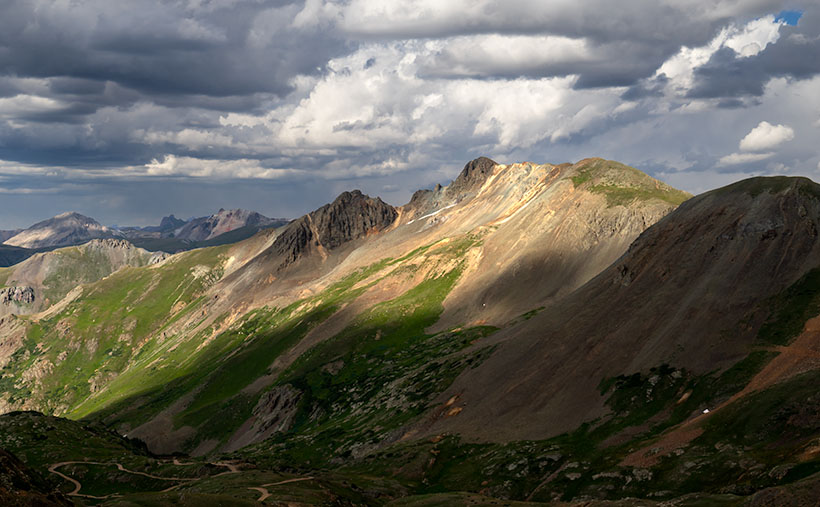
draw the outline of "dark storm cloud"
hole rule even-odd
[[[794,30],[782,28],[780,40],[756,57],[741,60],[721,51],[695,76],[696,94],[718,96],[707,112],[697,108],[672,117],[691,100],[672,91],[682,80],[654,73],[683,47],[703,48],[726,27],[742,28],[755,17],[780,12],[781,0],[622,1],[548,2],[541,0],[343,0],[339,1],[193,0],[74,0],[67,2],[0,0],[0,185],[4,206],[0,227],[25,226],[36,220],[13,221],[7,206],[24,216],[43,218],[73,208],[109,223],[155,223],[163,214],[203,215],[219,207],[246,206],[267,214],[294,216],[323,204],[342,191],[357,187],[401,205],[414,189],[450,181],[467,160],[485,154],[506,163],[521,160],[561,162],[598,154],[633,164],[686,151],[663,167],[702,171],[730,152],[760,118],[732,122],[720,116],[749,114],[770,75],[811,76],[816,61],[800,62],[781,54],[789,44],[813,44],[805,25],[816,22],[807,14]],[[737,68],[743,81],[733,81],[722,66],[765,62],[769,58],[764,79]],[[12,176],[2,170],[17,163],[31,164]],[[794,126],[799,144],[802,131],[793,121],[768,119]]]
[[[621,100],[629,101],[638,100],[649,97],[660,97],[664,95],[663,87],[670,81],[664,73],[649,80],[643,80],[640,82],[629,87],[621,96]]]
[[[806,13],[796,26],[785,26],[781,28],[779,40],[754,56],[740,57],[731,48],[723,48],[712,55],[709,62],[695,70],[695,85],[688,95],[694,98],[710,98],[756,96],[762,95],[769,80],[778,77],[805,79],[820,74],[820,12],[815,11]]]
[[[291,90],[289,80],[295,75],[312,73],[340,50],[338,40],[325,33],[312,33],[305,37],[289,27],[290,20],[301,8],[300,3],[282,2],[238,3],[228,12],[187,11],[181,2],[132,1],[128,2],[79,2],[63,8],[56,6],[36,8],[33,2],[13,2],[11,8],[4,10],[0,28],[0,73],[22,77],[65,77],[84,81],[88,92],[94,85],[111,81],[144,94],[189,94],[222,97],[263,92],[281,94]],[[255,29],[275,32],[275,45],[261,40],[249,40]],[[270,19],[268,26],[255,27],[254,22],[267,11]]]
[[[0,20],[0,96],[10,99],[0,107],[0,158],[31,163],[57,163],[67,166],[92,163],[145,163],[179,144],[173,141],[149,143],[135,138],[136,130],[154,128],[169,132],[191,127],[217,129],[220,114],[231,112],[261,113],[271,102],[291,93],[294,76],[320,73],[330,57],[349,50],[340,37],[328,31],[304,30],[292,26],[293,17],[304,7],[302,1],[162,2],[139,0],[128,2],[111,2],[99,0],[59,4],[17,1],[5,2]],[[201,153],[233,158],[241,156],[234,150],[205,147]],[[122,118],[147,103],[160,107],[144,117]],[[195,147],[177,151],[194,154]]]

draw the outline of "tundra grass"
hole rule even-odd
[[[678,205],[690,198],[690,194],[673,188],[657,181],[641,171],[617,162],[604,160],[596,160],[577,170],[576,174],[570,178],[575,188],[583,187],[590,192],[605,195],[608,207],[621,205],[625,206],[635,201],[644,201],[655,199]]]
[[[667,490],[663,498],[701,490],[688,487],[693,472],[682,467],[686,459],[674,457],[672,462],[648,471],[619,466],[620,460],[631,451],[651,444],[651,438],[713,403],[715,399],[724,399],[744,386],[753,375],[776,354],[758,350],[721,374],[694,376],[686,371],[662,365],[647,372],[605,379],[599,386],[611,410],[609,416],[581,425],[577,430],[544,441],[523,441],[504,444],[483,444],[464,442],[453,436],[384,447],[361,460],[349,463],[352,469],[371,473],[378,469],[415,482],[415,494],[437,494],[457,490],[476,492],[513,500],[566,501],[581,497],[613,500],[626,497],[646,497],[649,493]],[[730,464],[720,461],[698,473],[721,473],[723,478],[734,473]],[[640,426],[640,430],[616,440],[609,440],[626,429]],[[732,415],[738,422],[744,419],[740,411]],[[807,466],[800,478],[815,470]],[[689,398],[680,401],[685,392]]]
[[[808,197],[816,199],[820,197],[820,186],[816,183],[807,178],[801,177],[775,176],[749,178],[712,191],[718,194],[725,194],[733,192],[744,192],[754,198],[764,193],[778,194],[790,188],[795,188],[802,194]]]
[[[174,305],[191,303],[221,273],[222,251],[217,249],[192,252],[175,261],[154,268],[126,268],[86,288],[82,299],[73,302],[60,314],[29,326],[27,340],[37,344],[37,350],[6,365],[8,373],[20,379],[36,365],[39,369],[39,382],[41,386],[33,397],[45,409],[60,412],[70,408],[72,404],[88,398],[95,384],[105,385],[129,365],[137,344],[146,340],[167,321]]]
[[[5,287],[8,282],[8,278],[10,277],[12,273],[12,269],[7,267],[2,267],[4,268],[0,268],[0,287]]]
[[[429,335],[424,330],[437,321],[442,310],[441,303],[457,281],[462,268],[460,267],[426,280],[395,299],[378,304],[362,314],[343,332],[300,357],[280,378],[278,383],[292,385],[302,393],[294,429],[269,444],[262,444],[258,451],[275,446],[276,460],[294,463],[328,464],[328,459],[345,459],[380,443],[392,433],[425,410],[434,395],[446,389],[464,368],[477,366],[492,350],[485,348],[470,354],[457,353],[496,330],[490,326]],[[337,370],[330,368],[331,364],[339,365]]]

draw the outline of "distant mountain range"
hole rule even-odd
[[[221,209],[216,213],[205,217],[194,218],[187,221],[179,219],[172,215],[162,218],[159,226],[135,227],[109,227],[102,225],[94,219],[75,212],[67,212],[37,223],[26,229],[0,231],[0,266],[8,266],[18,263],[36,253],[62,247],[82,244],[93,239],[118,238],[128,239],[134,245],[150,251],[165,251],[170,253],[242,240],[251,236],[261,229],[279,227],[288,223],[287,219],[265,217],[257,212],[240,209],[227,210]]]

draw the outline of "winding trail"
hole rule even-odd
[[[138,475],[157,480],[173,481],[177,483],[159,492],[170,492],[187,483],[199,481],[203,479],[240,473],[237,463],[224,461],[220,462],[209,462],[204,464],[228,468],[227,471],[204,477],[163,477],[125,468],[122,464],[115,462],[75,461],[65,461],[50,465],[48,471],[69,482],[74,486],[74,490],[66,494],[70,496],[100,500],[123,496],[117,492],[103,496],[97,496],[80,493],[82,485],[78,480],[58,471],[58,468],[69,465],[84,465],[115,466],[120,471],[134,475]],[[313,476],[305,477],[288,479],[272,483],[263,484],[258,487],[252,487],[246,488],[259,492],[260,496],[257,501],[262,502],[272,495],[267,488],[290,483],[313,480]],[[176,458],[170,463],[176,466],[187,466],[198,465],[202,463],[191,462],[183,463]]]
[[[297,478],[289,479],[273,483],[265,484],[258,487],[250,487],[247,489],[258,491],[261,495],[257,500],[257,502],[263,502],[272,495],[267,488],[270,487],[291,483],[312,480],[315,478],[309,475],[309,477]]]
[[[163,480],[174,481],[180,483],[160,491],[165,492],[171,491],[186,483],[198,481],[203,479],[203,477],[163,477],[150,474],[125,468],[122,464],[115,462],[73,461],[66,461],[53,464],[49,466],[48,471],[68,481],[74,485],[74,490],[66,494],[71,496],[94,499],[98,500],[122,496],[117,493],[101,496],[82,494],[80,492],[82,485],[79,481],[56,470],[59,468],[68,465],[84,465],[115,466],[120,471],[134,475],[138,475],[157,480]],[[206,463],[211,465],[218,466],[227,467],[228,471],[219,473],[209,477],[216,477],[240,472],[236,464],[228,462],[219,462],[215,463]],[[177,466],[187,466],[199,464],[194,462],[188,463],[181,463],[175,458],[172,463]]]

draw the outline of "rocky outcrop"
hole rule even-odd
[[[187,223],[185,221],[177,218],[172,214],[162,218],[159,227],[157,228],[158,232],[162,232],[174,230],[181,227]]]
[[[35,292],[33,288],[29,286],[22,287],[18,286],[16,287],[9,287],[0,289],[0,303],[7,306],[19,304],[32,304],[35,300]]]
[[[131,243],[123,239],[108,238],[106,239],[97,239],[90,241],[84,245],[84,248],[94,251],[117,250],[133,250],[137,248]]]
[[[272,434],[287,431],[292,426],[294,418],[298,411],[298,403],[301,397],[301,393],[290,385],[281,385],[273,388],[261,397],[253,411],[256,421],[254,428],[257,433],[268,436]]]
[[[462,197],[466,194],[476,190],[481,186],[492,173],[494,167],[498,164],[494,161],[486,157],[479,157],[467,163],[459,175],[447,188],[447,193],[449,197],[454,198]]]
[[[378,198],[371,198],[357,190],[340,194],[333,202],[296,220],[286,227],[271,247],[270,253],[281,259],[281,267],[287,266],[300,258],[311,246],[329,250],[336,248],[347,242],[384,230],[394,222],[398,215],[396,209]]]
[[[163,262],[172,255],[166,252],[158,251],[152,254],[148,261],[148,265],[154,265],[159,264]]]

